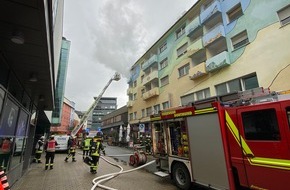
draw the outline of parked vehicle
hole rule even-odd
[[[56,147],[56,151],[67,151],[68,149],[68,141],[70,137],[69,135],[53,135],[55,136],[54,138],[58,144]]]
[[[162,111],[157,115],[151,117],[153,145],[153,154],[157,159],[158,167],[160,172],[156,173],[163,176],[166,172],[171,175],[177,186],[182,189],[189,189],[192,183],[194,183],[214,189],[230,189],[232,190],[246,188],[253,189],[263,189],[280,190],[290,186],[290,134],[289,130],[290,122],[290,91],[278,92],[274,92],[261,88],[255,89],[217,97],[197,102],[193,102],[191,106],[186,106]]]

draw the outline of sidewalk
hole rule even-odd
[[[100,161],[98,172],[96,175],[89,173],[89,167],[82,160],[82,150],[77,150],[76,158],[77,162],[71,162],[71,157],[67,164],[64,160],[67,154],[63,153],[57,153],[55,157],[54,170],[44,170],[44,163],[41,164],[33,163],[25,175],[10,188],[13,190],[77,190],[90,189],[93,187],[92,180],[97,177],[106,174],[120,171],[120,169],[109,164],[102,159]],[[128,154],[133,153],[132,149],[123,148],[111,146],[106,146],[106,154],[109,155],[124,154]],[[129,165],[125,158],[114,159],[109,157],[105,157],[105,158],[122,166],[126,171],[135,167],[129,166]],[[152,171],[155,166],[146,166],[147,169],[138,171],[139,175],[146,177],[144,174]],[[148,156],[148,162],[152,160],[152,156]],[[110,182],[115,185],[122,185],[116,182]],[[44,158],[45,154],[42,154],[42,161],[44,162]],[[134,175],[133,173],[127,175],[133,176],[136,175],[136,171]],[[154,175],[150,174],[152,177],[156,177]]]

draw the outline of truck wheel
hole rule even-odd
[[[184,164],[178,163],[176,163],[173,167],[172,174],[173,172],[173,178],[175,183],[180,189],[187,190],[191,187],[191,180],[190,175],[187,169]]]

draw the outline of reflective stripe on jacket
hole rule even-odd
[[[55,148],[56,142],[53,138],[53,140],[49,140],[47,143],[47,147],[46,151],[49,152],[55,152]]]
[[[84,146],[83,150],[89,150],[90,148],[91,139],[88,139],[88,138],[84,140]]]
[[[102,148],[104,147],[102,147],[100,142],[93,142],[91,146],[91,156],[100,156],[100,149]]]

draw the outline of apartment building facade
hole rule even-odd
[[[156,113],[160,110],[187,104],[189,102],[227,93],[259,87],[269,88],[276,91],[290,89],[289,77],[290,71],[290,56],[289,51],[290,43],[285,43],[290,40],[290,5],[289,0],[279,0],[271,2],[264,0],[259,1],[243,0],[199,0],[170,28],[149,49],[131,68],[131,76],[128,82],[129,86],[127,93],[129,99],[127,103],[129,120],[132,130],[139,130],[140,126],[145,126],[145,133],[150,132],[149,120],[151,115]]]

